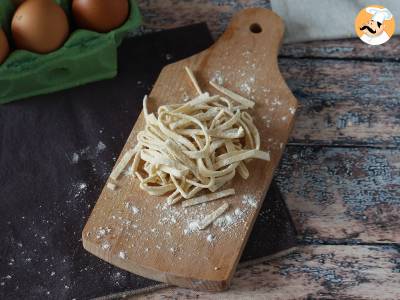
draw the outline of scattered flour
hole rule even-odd
[[[251,96],[250,95],[252,92],[255,81],[255,77],[254,75],[249,77],[246,72],[243,71],[241,74],[242,77],[245,77],[245,80],[241,83],[239,84],[239,88],[241,92],[247,96]],[[250,98],[250,99],[254,99],[252,95]]]
[[[200,221],[197,220],[189,222],[186,228],[184,229],[184,233],[185,235],[190,234],[194,232],[199,231],[199,222]]]
[[[215,237],[211,234],[210,233],[207,237],[207,241],[210,243],[212,243],[214,241]]]
[[[126,259],[127,257],[126,252],[124,251],[120,251],[118,256],[122,259]]]
[[[242,55],[242,56],[247,58],[251,56],[252,53],[248,50],[247,50],[243,52]]]
[[[236,208],[234,212],[235,215],[240,218],[241,217],[242,217],[244,213],[240,208]]]
[[[97,232],[96,237],[98,239],[99,239],[104,237],[112,231],[111,228],[107,227],[106,228],[100,227],[99,228]]]
[[[184,92],[182,96],[182,101],[185,102],[189,101],[190,99],[189,95],[185,92]]]
[[[108,250],[110,247],[111,246],[109,242],[108,243],[107,241],[103,243],[101,247],[102,247],[103,250]]]
[[[133,214],[138,214],[140,211],[140,209],[128,202],[125,203],[125,208],[129,209]]]
[[[79,182],[74,184],[73,184],[71,193],[72,193],[75,199],[80,197],[81,196],[86,192],[87,188],[87,184],[83,182]]]
[[[105,150],[106,149],[106,145],[101,141],[100,140],[96,148],[97,152],[98,153],[99,153]]]
[[[244,82],[246,83],[242,83],[240,86],[240,91],[246,94],[247,95],[249,95],[250,94],[252,89],[251,88],[249,84],[250,83]]]
[[[102,229],[99,229],[97,238],[98,237],[99,238],[105,235],[106,233],[105,229],[101,228]]]
[[[219,85],[223,85],[224,83],[224,78],[221,72],[222,71],[216,71],[212,77],[211,76],[211,81],[218,84]]]
[[[72,158],[72,162],[73,164],[77,164],[79,160],[79,154],[77,153],[73,153]]]
[[[244,195],[242,199],[242,203],[255,208],[257,207],[257,203],[258,204],[256,199],[255,196],[249,194],[245,194],[247,195]]]
[[[266,94],[270,93],[271,89],[269,88],[263,87],[265,88],[262,88],[263,93]]]
[[[88,160],[86,159],[92,160],[97,158],[99,154],[105,150],[106,149],[106,145],[101,141],[99,141],[96,147],[91,147],[89,146],[72,153],[71,162],[72,164],[76,164],[81,160]],[[102,129],[98,132],[102,133]]]
[[[275,106],[279,106],[283,104],[282,103],[278,97],[275,97],[272,102],[271,105]]]
[[[255,200],[252,200],[249,202],[247,198],[245,202],[241,202],[246,205],[243,209],[237,207],[232,213],[228,213],[216,219],[213,224],[221,229],[221,231],[225,231],[229,229],[229,228],[237,225],[244,221],[248,213],[252,208],[257,207],[249,203],[253,203],[252,201],[256,204],[257,202],[254,196],[250,196]]]

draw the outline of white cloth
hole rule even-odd
[[[285,22],[286,30],[284,42],[289,43],[305,41],[318,40],[335,39],[356,37],[354,26],[355,19],[360,10],[371,5],[370,0],[271,0],[272,10],[282,17]],[[371,2],[376,5],[381,5],[388,8],[397,22],[400,23],[400,0],[375,0]],[[396,27],[395,35],[400,33],[400,26]]]
[[[373,36],[371,37],[365,34],[364,33],[361,37],[361,40],[368,44],[373,45],[379,45],[384,43],[390,39],[389,35],[384,31],[382,33],[377,36]]]

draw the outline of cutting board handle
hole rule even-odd
[[[241,44],[245,43],[249,49],[258,49],[269,52],[268,55],[275,57],[277,56],[284,34],[284,22],[280,17],[271,10],[262,8],[249,8],[239,12],[233,17],[226,30],[217,42],[216,44],[223,43],[241,43]]]

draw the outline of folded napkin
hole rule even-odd
[[[378,0],[373,2],[366,0],[271,0],[271,5],[273,10],[285,20],[286,29],[284,43],[290,43],[317,40],[335,39],[356,37],[354,26],[354,21],[360,10],[372,4],[381,5],[389,9],[393,15],[396,21],[400,22],[400,0]],[[396,28],[395,35],[400,33],[399,27]]]

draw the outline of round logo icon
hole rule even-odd
[[[393,34],[395,30],[395,21],[393,16],[389,9],[379,5],[370,5],[360,11],[355,20],[355,29],[356,33],[361,40],[365,43],[371,45],[380,45],[386,42],[390,39]]]

